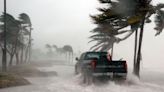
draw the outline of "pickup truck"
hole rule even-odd
[[[83,77],[83,82],[86,83],[90,82],[94,82],[94,79],[98,77],[113,79],[117,78],[125,80],[127,75],[127,65],[126,61],[120,60],[110,60],[112,59],[108,57],[110,57],[108,53],[106,52],[87,52],[83,53],[80,57],[81,58],[76,58],[77,62],[75,65],[75,73],[77,74],[81,73]]]

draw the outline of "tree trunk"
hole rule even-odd
[[[138,39],[138,30],[135,30],[135,42],[134,55],[133,68],[133,72],[135,75],[136,69],[136,57],[137,51],[137,47],[138,43],[137,45]]]
[[[139,39],[139,43],[137,56],[136,65],[136,70],[135,75],[138,77],[140,77],[140,68],[141,54],[141,50],[142,44],[143,34],[144,28],[145,16],[143,20],[142,20],[140,34]]]
[[[29,45],[28,45],[25,52],[25,58],[24,62],[26,63],[28,58],[29,53],[28,55],[29,51]]]
[[[16,64],[18,65],[20,63],[19,59],[19,55],[18,51],[15,55],[16,59]]]
[[[13,60],[14,55],[10,55],[10,59],[9,66],[12,66]]]
[[[31,60],[31,41],[30,44],[28,54],[29,54],[28,57],[28,62],[32,61]]]
[[[5,49],[2,49],[2,71],[5,72],[7,71],[7,62],[6,53]]]
[[[113,55],[114,43],[112,44],[111,55],[111,60],[113,60]]]
[[[2,71],[5,72],[7,71],[7,56],[6,45],[7,41],[6,37],[7,31],[7,22],[6,24],[7,20],[6,11],[7,11],[6,4],[6,0],[4,0],[4,36],[3,34],[4,40],[4,48],[2,50],[3,54],[2,52]]]
[[[68,61],[68,54],[69,53],[65,52],[66,57],[66,61]]]
[[[21,50],[21,54],[20,59],[21,59],[21,63],[23,63],[23,59],[24,53],[24,48],[22,46]]]
[[[73,63],[74,53],[72,51],[71,54],[72,56],[71,61],[73,65]]]
[[[31,38],[31,34],[32,28],[30,26],[30,30],[29,41],[29,49],[28,54],[29,52],[29,58],[28,60],[30,63],[31,59],[31,40],[32,42]]]
[[[69,64],[71,64],[70,55],[71,57],[71,52],[68,52],[68,58]]]

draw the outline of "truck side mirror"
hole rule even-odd
[[[77,57],[74,59],[77,61],[79,61],[79,58]]]

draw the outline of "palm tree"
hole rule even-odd
[[[17,65],[19,62],[19,52],[21,47],[23,52],[25,45],[25,41],[21,39],[23,38],[27,35],[24,34],[28,32],[27,31],[26,26],[22,25],[22,21],[15,19],[12,15],[8,14],[6,14],[6,19],[7,17],[6,23],[8,27],[7,28],[6,34],[7,32],[6,38],[7,44],[6,42],[7,49],[6,49],[8,54],[10,55],[10,60],[9,65],[12,65],[12,63],[14,55],[16,55]],[[3,31],[0,34],[1,39],[0,40],[0,45],[3,50],[4,43],[3,45],[3,39],[5,39],[3,35],[4,33],[4,31]],[[0,22],[3,22],[4,18],[4,15],[1,15],[0,18]],[[3,29],[4,25],[2,23],[0,26],[1,31],[2,30],[3,30]],[[23,53],[21,56],[21,61],[23,58]],[[25,33],[22,33],[23,32]]]
[[[19,15],[19,19],[22,24],[23,27],[22,27],[24,35],[30,36],[28,38],[28,44],[26,48],[25,57],[25,63],[27,61],[27,57],[29,57],[28,61],[29,60],[30,62],[31,54],[31,44],[32,38],[31,38],[32,24],[30,18],[26,13],[22,13]]]
[[[70,61],[71,59],[70,57],[72,56],[72,61],[73,59],[73,49],[71,45],[64,45],[62,49],[63,49],[66,54],[66,56],[68,52],[68,57]]]
[[[107,51],[111,49],[113,50],[111,50],[111,54],[113,57],[113,53],[114,43],[118,43],[122,40],[125,40],[128,36],[125,37],[121,39],[116,36],[124,33],[127,33],[128,31],[129,30],[118,31],[114,31],[116,30],[109,25],[102,24],[104,25],[102,25],[98,24],[98,27],[92,30],[91,32],[95,34],[89,37],[92,39],[90,42],[95,41],[97,41],[96,45],[95,45],[90,48],[94,50],[92,51],[98,50],[103,51]],[[91,17],[93,17],[92,15]]]
[[[163,8],[164,8],[164,4],[158,4],[155,6],[154,7],[151,3],[151,0],[118,0],[114,2],[115,1],[107,0],[99,0],[101,4],[106,4],[110,7],[104,8],[100,8],[97,10],[101,11],[101,14],[91,16],[94,21],[94,23],[98,25],[98,26],[102,25],[106,25],[104,26],[101,26],[103,30],[100,29],[98,30],[105,34],[111,33],[111,31],[113,31],[117,33],[129,26],[131,27],[129,30],[129,34],[127,35],[123,38],[119,38],[121,42],[122,41],[126,39],[130,36],[136,31],[140,28],[140,33],[138,43],[138,47],[135,47],[134,62],[134,74],[139,77],[140,67],[140,61],[142,44],[143,32],[145,23],[150,23],[151,21],[150,19],[151,15],[156,14],[156,25],[155,30],[157,30],[156,36],[157,35],[159,35],[164,27],[164,11],[160,10]],[[136,32],[135,43],[136,43],[135,46],[137,46],[137,34]],[[110,37],[114,37],[115,35],[113,34],[111,35],[107,35]],[[106,27],[107,24],[108,27]],[[138,52],[137,50],[138,48]]]
[[[6,14],[7,10],[7,9],[6,5],[7,7],[6,2],[7,4],[6,0],[4,0],[4,22],[3,20],[4,26],[4,30],[3,28],[4,33],[3,38],[4,36],[4,41],[3,39],[4,44],[4,48],[2,50],[3,54],[2,55],[2,71],[6,72],[7,70],[7,55],[6,51],[7,53],[6,48],[6,44],[7,42],[6,37],[7,25],[6,21],[7,22]]]
[[[48,53],[47,51],[48,56],[51,56],[52,54],[52,48],[53,48],[50,44],[46,44],[45,46],[48,50]]]
[[[4,38],[3,33],[4,35],[4,31],[2,32],[1,33],[0,37],[1,35],[1,45],[0,43],[2,50],[3,48],[3,40],[2,39],[6,39],[7,43],[6,42],[7,49],[6,47],[7,52],[10,56],[10,60],[9,64],[12,65],[12,61],[16,51],[17,47],[18,39],[20,28],[20,22],[13,17],[12,15],[8,14],[6,14],[6,19],[7,17],[6,23],[8,27],[7,26],[6,34],[7,32],[6,38]],[[0,19],[1,23],[3,21],[4,17],[4,15],[2,15]],[[3,30],[4,25],[0,25],[0,29]]]
[[[52,45],[52,46],[57,53],[58,48],[57,45]]]

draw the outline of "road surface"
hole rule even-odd
[[[42,71],[56,71],[58,74],[58,76],[50,77],[32,77],[26,78],[32,83],[31,85],[15,87],[0,89],[0,92],[164,92],[164,81],[162,82],[163,84],[154,83],[146,81],[147,82],[140,81],[136,78],[133,76],[129,75],[127,81],[126,81],[123,83],[117,83],[110,81],[104,84],[103,83],[99,84],[95,84],[87,85],[82,83],[82,79],[80,75],[74,75],[74,66],[64,65],[54,65],[50,67],[37,67]],[[150,75],[149,77],[151,77]]]

